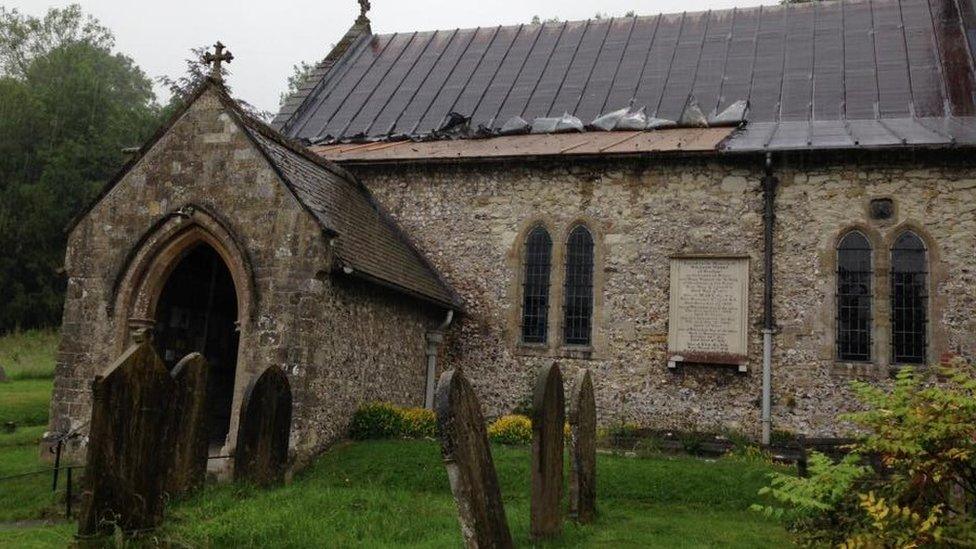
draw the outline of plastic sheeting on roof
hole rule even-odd
[[[533,120],[530,132],[534,134],[555,133],[584,132],[584,125],[580,119],[568,113],[564,113],[563,116],[556,118],[537,118]]]

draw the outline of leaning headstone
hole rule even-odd
[[[571,393],[569,407],[569,421],[571,433],[570,441],[571,447],[570,455],[569,508],[569,516],[580,523],[591,523],[595,517],[596,499],[596,415],[594,391],[589,369],[583,369],[578,374]]]
[[[287,463],[292,411],[292,396],[287,376],[279,366],[271,366],[246,391],[243,401],[238,431],[234,470],[235,480],[241,480],[265,486],[281,483],[284,479]]]
[[[171,373],[176,386],[176,393],[173,404],[172,422],[173,452],[170,466],[167,473],[167,493],[173,498],[189,493],[202,485],[206,475],[209,441],[209,433],[206,408],[207,386],[209,367],[205,358],[199,353],[191,353],[178,362]]]
[[[562,531],[562,511],[561,504],[563,484],[563,467],[565,408],[563,381],[558,365],[553,364],[540,370],[533,397],[533,408],[532,423],[533,437],[531,471],[532,491],[530,509],[530,525],[531,533],[534,538],[545,538],[557,535]]]
[[[164,364],[154,350],[150,342],[146,340],[129,348],[107,371],[96,377],[92,385],[93,399],[82,510],[79,520],[79,538],[87,538],[110,534],[117,528],[131,534],[155,528],[163,520],[165,479],[164,472],[169,462],[171,445],[169,416],[174,395],[174,384]]]
[[[443,459],[447,470],[452,491],[458,510],[462,534],[467,547],[484,549],[495,548],[504,549],[514,546],[508,526],[499,486],[479,402],[470,385],[460,371],[451,370],[442,374],[438,382],[435,406]]]

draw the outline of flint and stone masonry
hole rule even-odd
[[[402,295],[358,280],[333,274],[329,238],[294,197],[231,116],[213,89],[204,93],[134,167],[94,207],[70,233],[66,261],[68,284],[51,410],[51,431],[83,428],[91,413],[91,379],[113,362],[130,343],[133,330],[143,328],[153,309],[145,297],[147,281],[128,274],[144,255],[152,255],[160,234],[181,223],[194,226],[201,239],[217,249],[234,278],[238,299],[240,340],[233,393],[231,426],[220,454],[232,453],[243,391],[267,366],[278,365],[285,370],[293,391],[294,405],[290,447],[296,460],[307,458],[343,435],[352,412],[364,401],[389,401],[402,405],[423,406],[425,390],[426,333],[443,320],[443,312]]]
[[[593,371],[600,424],[627,421],[660,429],[734,430],[756,437],[759,431],[762,351],[763,233],[761,181],[763,174],[761,157],[749,161],[683,160],[527,161],[500,166],[489,163],[394,165],[350,165],[466,301],[469,313],[449,337],[445,369],[463,364],[490,417],[507,413],[527,401],[536,369],[556,358],[570,378],[580,366]],[[886,276],[877,277],[874,363],[843,363],[834,359],[836,240],[852,227],[863,230],[874,242],[879,274],[886,268],[885,252],[901,229],[911,228],[924,238],[930,250],[929,363],[939,363],[957,355],[976,359],[976,193],[976,174],[971,160],[959,156],[912,154],[898,156],[824,159],[775,168],[781,183],[776,202],[774,261],[776,331],[773,361],[773,428],[819,436],[839,435],[845,427],[834,419],[850,405],[849,379],[886,380],[890,375]],[[749,259],[747,373],[727,365],[668,367],[669,257],[687,254],[737,255]],[[595,236],[593,347],[585,352],[559,345],[559,332],[552,330],[545,350],[519,344],[521,242],[535,224],[546,226],[553,238],[552,304],[561,292],[560,255],[570,226],[584,221]],[[893,218],[875,222],[868,213],[871,199],[893,199]],[[550,307],[550,324],[562,313],[557,306]]]

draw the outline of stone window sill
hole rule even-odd
[[[883,379],[888,377],[890,372],[889,366],[885,365],[881,365],[873,361],[835,361],[832,365],[830,372],[832,376],[848,379],[857,379],[878,380]]]
[[[523,356],[532,356],[536,357],[543,356],[548,356],[552,353],[548,345],[549,344],[536,344],[519,342],[516,346],[515,354]]]
[[[593,346],[582,346],[574,345],[572,346],[562,346],[558,351],[558,356],[566,358],[587,359],[593,359]]]
[[[547,344],[528,344],[520,342],[516,344],[515,353],[518,356],[542,357],[563,358],[589,360],[596,359],[594,350],[592,346],[560,346],[556,348],[552,348]]]

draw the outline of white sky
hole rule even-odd
[[[78,0],[74,2],[43,0],[0,0],[0,5],[34,15],[42,15],[48,8],[77,3],[115,33],[118,50],[133,58],[150,77],[182,74],[190,48],[221,40],[235,56],[229,80],[235,95],[265,110],[277,112],[279,93],[284,90],[293,65],[303,60],[316,63],[327,54],[330,45],[338,41],[352,24],[359,11],[357,0],[227,0],[220,2],[209,0]],[[775,4],[778,0],[372,0],[371,18],[373,31],[379,33],[472,27],[529,22],[533,15],[564,20],[586,19],[598,12],[619,16],[632,9],[640,15]],[[157,89],[161,101],[167,92]]]

